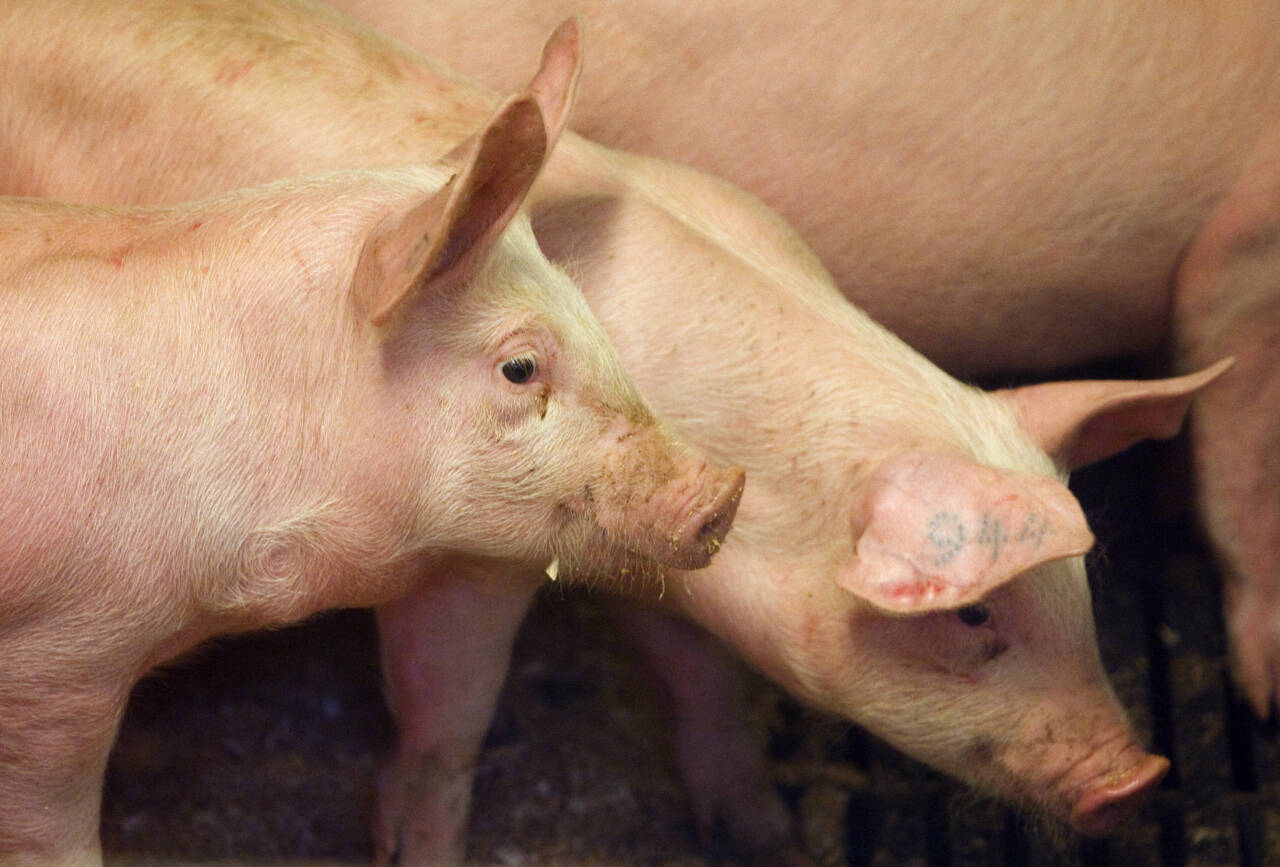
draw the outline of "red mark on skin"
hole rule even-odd
[[[950,586],[940,577],[933,578],[914,582],[892,585],[885,588],[884,593],[888,596],[894,598],[910,598],[940,595]]]
[[[188,232],[194,232],[202,226],[202,221],[197,220],[190,224],[188,228]]]
[[[214,81],[223,84],[232,84],[242,78],[252,69],[256,62],[252,60],[240,61],[242,62],[230,61],[223,63],[214,77]]]
[[[128,244],[107,257],[105,261],[117,268],[122,268],[124,259],[127,255],[131,253],[133,249],[134,244]]]
[[[821,619],[819,615],[810,611],[805,614],[802,626],[802,630],[803,636],[806,641],[811,640],[817,632],[821,623]]]

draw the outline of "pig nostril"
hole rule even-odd
[[[732,510],[722,510],[716,514],[699,529],[697,537],[699,543],[711,553],[715,553],[719,548],[728,532],[732,522],[733,514]]]
[[[665,564],[684,569],[696,569],[705,567],[720,548],[733,522],[743,490],[745,475],[739,468],[727,473],[728,480],[711,499],[685,514],[686,519],[676,527],[669,538],[669,548],[662,559]]]
[[[714,554],[719,548],[733,523],[743,490],[744,482],[744,474],[739,470],[733,479],[717,497],[710,518],[703,523],[697,534],[697,541],[710,553]]]
[[[743,488],[744,475],[739,470],[716,496],[708,508],[702,521],[692,539],[693,544],[691,554],[695,554],[702,565],[719,550],[733,523],[741,496]]]

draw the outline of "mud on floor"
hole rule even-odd
[[[756,721],[766,733],[781,791],[795,813],[808,851],[818,865],[1098,864],[1280,865],[1280,751],[1229,695],[1215,577],[1165,466],[1165,449],[1145,448],[1077,476],[1075,484],[1102,544],[1092,568],[1104,659],[1141,732],[1176,764],[1166,784],[1132,828],[1106,844],[1071,841],[1054,856],[1000,806],[976,798],[855,729],[797,706],[757,679],[754,683]],[[341,612],[295,628],[218,642],[187,663],[138,686],[108,771],[102,829],[108,864],[356,864],[370,859],[368,823],[377,758],[391,740],[390,724],[382,706],[371,617],[365,612]],[[734,862],[698,840],[673,765],[663,715],[638,664],[591,598],[545,593],[520,636],[507,687],[477,773],[468,862],[485,865],[707,865]]]

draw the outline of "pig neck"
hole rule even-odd
[[[967,452],[982,446],[963,427],[970,416],[987,414],[987,396],[947,375],[844,299],[808,248],[782,220],[750,195],[689,168],[607,149],[567,134],[533,193],[531,206],[540,245],[575,278],[642,392],[662,415],[715,459],[746,463],[754,489],[782,466],[809,467],[815,479],[835,473],[834,464],[860,463],[928,441],[945,450]],[[775,482],[789,486],[801,469],[790,469]],[[831,454],[814,453],[829,443]],[[669,375],[675,362],[681,375]]]

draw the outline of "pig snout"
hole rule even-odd
[[[1137,812],[1147,796],[1162,780],[1170,767],[1167,759],[1147,753],[1136,743],[1128,727],[1112,729],[1087,743],[1058,739],[1049,753],[1041,753],[1034,758],[1035,769],[1028,774],[1027,781],[1043,793],[1043,803],[1054,815],[1068,822],[1079,833],[1090,836],[1104,836],[1114,832]],[[1089,725],[1087,718],[1081,718],[1080,725]],[[1033,794],[1033,801],[1042,798]]]
[[[1062,701],[1059,696],[1049,703],[1057,708],[1050,718],[1030,716],[1027,724],[1015,727],[996,764],[1006,785],[995,785],[1017,800],[1023,800],[1088,836],[1107,836],[1132,818],[1171,767],[1166,758],[1147,753],[1137,742],[1130,727],[1110,700],[1097,704]]]
[[[676,568],[695,569],[705,567],[722,544],[732,524],[744,489],[745,473],[741,468],[734,467],[714,473],[706,468],[696,474],[692,485],[679,481],[673,483],[674,491],[664,492],[669,500],[677,502],[684,500],[688,505],[674,509],[674,514],[682,516],[669,536],[666,552],[653,552],[654,559]],[[684,497],[682,493],[688,486],[693,488],[692,497]]]
[[[1125,770],[1107,772],[1094,786],[1086,789],[1076,802],[1070,814],[1070,822],[1080,833],[1090,836],[1104,836],[1112,833],[1133,817],[1146,798],[1158,785],[1169,769],[1170,762],[1162,757],[1145,753],[1133,744],[1125,752],[1125,762],[1118,765]]]
[[[603,502],[598,517],[607,534],[627,549],[662,566],[690,570],[705,567],[722,544],[732,524],[745,485],[745,472],[738,467],[718,468],[699,461],[681,461],[679,466],[672,466],[661,481],[655,480],[648,485],[648,495],[618,504],[621,508],[613,509]]]

